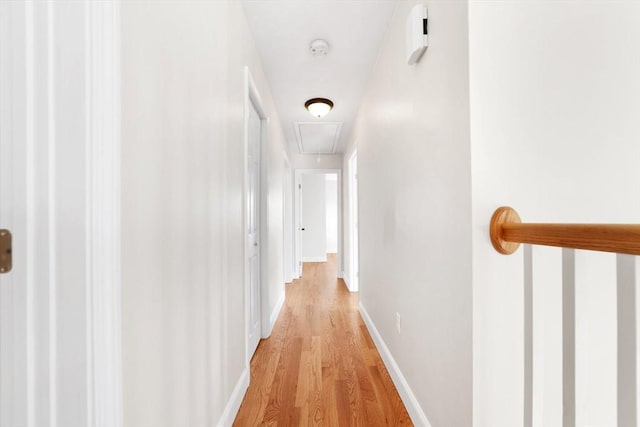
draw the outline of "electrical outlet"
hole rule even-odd
[[[396,327],[398,334],[400,334],[402,329],[401,318],[400,314],[398,313],[396,313]]]

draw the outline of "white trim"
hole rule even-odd
[[[303,264],[305,262],[327,262],[327,257],[325,256],[322,256],[318,257],[303,257],[302,260]]]
[[[49,416],[51,427],[57,427],[58,397],[58,343],[57,334],[58,326],[57,322],[58,316],[57,252],[56,205],[56,177],[57,177],[55,156],[57,143],[56,138],[57,133],[56,124],[56,93],[55,89],[56,81],[56,57],[55,53],[56,37],[54,6],[53,2],[48,2],[47,7],[47,125],[47,160],[48,186],[47,190],[48,220],[47,229],[50,234],[48,241],[48,267],[49,289],[48,313],[49,327],[48,333],[49,351]]]
[[[237,383],[236,384],[232,393],[217,424],[217,427],[231,427],[236,417],[245,394],[249,385],[249,369],[244,369]]]
[[[294,170],[295,181],[294,194],[294,219],[293,223],[294,231],[294,243],[295,241],[294,254],[297,263],[298,258],[302,262],[324,262],[327,260],[313,261],[309,258],[302,257],[301,249],[302,241],[299,228],[301,211],[299,209],[299,192],[297,187],[301,182],[301,174],[328,174],[333,173],[337,174],[337,193],[338,201],[337,205],[338,213],[338,237],[337,260],[337,272],[344,271],[343,262],[343,244],[344,240],[343,231],[343,205],[342,200],[343,194],[342,173],[342,169],[309,169],[299,168]],[[302,271],[298,271],[299,275],[296,279],[302,277]]]
[[[407,410],[414,425],[420,427],[432,427],[414,394],[387,346],[361,301],[359,307],[359,311],[380,355]]]
[[[349,158],[348,163],[348,175],[347,179],[348,195],[348,216],[347,221],[349,225],[349,232],[347,237],[349,241],[349,264],[348,266],[350,278],[350,283],[349,287],[351,291],[359,291],[359,225],[357,228],[355,224],[359,224],[358,198],[357,165],[357,149],[354,149]]]
[[[269,321],[270,309],[269,311],[270,289],[270,280],[269,273],[270,255],[267,249],[270,241],[270,229],[269,225],[270,221],[269,206],[270,195],[269,184],[269,172],[268,129],[270,120],[267,115],[256,87],[251,78],[250,80],[254,86],[253,90],[255,97],[251,102],[260,103],[257,110],[261,118],[260,163],[260,172],[261,176],[260,183],[260,243],[259,247],[260,253],[260,335],[265,336]]]
[[[285,292],[283,291],[270,316],[270,320],[268,330],[266,334],[261,338],[268,338],[271,334],[285,301]]]
[[[86,201],[87,245],[87,393],[87,425],[93,427],[120,427],[123,423],[122,402],[121,335],[121,299],[120,194],[120,53],[119,0],[105,0],[98,2],[85,2],[85,43],[87,47],[86,68],[86,179],[87,197]]]
[[[294,170],[291,166],[286,151],[284,153],[283,188],[283,216],[282,220],[283,232],[283,276],[285,284],[293,282],[294,277],[295,257],[294,210],[295,212],[294,197],[295,177]]]
[[[343,272],[342,274],[342,278],[345,283],[347,287],[350,292],[354,292],[352,289],[351,280],[349,275],[347,272]]]

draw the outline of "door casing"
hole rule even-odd
[[[348,277],[349,281],[348,286],[351,292],[355,292],[359,291],[359,235],[358,190],[357,167],[357,151],[354,150],[349,159],[349,177],[348,179],[349,191],[349,272]]]
[[[322,174],[333,173],[337,174],[338,212],[338,247],[337,258],[338,264],[337,275],[338,279],[343,277],[343,222],[342,195],[342,169],[295,169],[294,207],[295,206],[294,216],[295,216],[293,223],[294,227],[295,245],[294,251],[297,268],[295,272],[298,278],[302,277],[302,253],[301,249],[302,245],[301,230],[301,199],[300,195],[301,177],[304,174]]]
[[[285,283],[290,283],[297,276],[296,261],[294,250],[295,245],[294,222],[294,208],[293,198],[295,182],[294,173],[287,158],[285,157],[283,177],[283,242],[283,275]]]

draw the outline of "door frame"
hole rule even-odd
[[[343,278],[343,220],[342,197],[342,169],[307,169],[301,168],[295,170],[294,203],[294,219],[293,223],[294,231],[294,252],[296,267],[294,274],[298,278],[302,277],[302,255],[301,251],[302,239],[300,229],[301,213],[300,206],[301,201],[300,194],[301,175],[306,174],[326,174],[337,173],[337,197],[338,223],[337,276],[339,278]]]
[[[285,283],[291,283],[296,275],[295,270],[295,236],[294,231],[295,227],[294,220],[294,213],[295,209],[294,196],[295,176],[294,171],[285,153],[283,177],[283,275]]]
[[[87,130],[88,182],[91,199],[87,204],[87,220],[90,232],[88,246],[89,265],[87,279],[90,300],[88,309],[93,339],[90,343],[91,379],[93,402],[90,413],[95,426],[109,425],[116,427],[123,425],[122,333],[121,270],[122,253],[121,246],[121,116],[122,96],[121,79],[120,0],[104,0],[100,2],[86,1],[86,16],[88,27],[86,45],[90,47],[87,62]]]
[[[243,249],[244,277],[245,307],[245,356],[247,369],[250,373],[250,361],[252,356],[249,351],[249,339],[251,327],[250,323],[249,274],[249,266],[247,256],[250,250],[247,236],[248,218],[247,198],[249,189],[248,182],[248,169],[249,125],[250,107],[254,107],[261,121],[260,174],[259,214],[260,214],[259,244],[260,270],[259,303],[260,313],[259,317],[261,338],[264,336],[265,318],[265,303],[264,284],[267,279],[266,270],[268,263],[265,247],[267,233],[266,229],[268,222],[266,205],[264,201],[268,199],[267,169],[266,154],[268,117],[254,79],[248,66],[244,66],[245,89],[244,100],[244,130],[243,179],[243,238],[244,242]]]
[[[357,149],[350,155],[348,162],[348,199],[349,246],[349,262],[348,287],[351,292],[359,292],[359,212],[358,199],[357,158]],[[357,227],[353,226],[357,223]]]

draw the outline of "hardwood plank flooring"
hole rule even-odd
[[[358,293],[349,293],[342,279],[337,279],[335,255],[330,254],[327,263],[304,263],[303,278],[287,286],[285,303],[270,338],[261,341],[251,362],[251,382],[234,423],[236,427],[255,426],[412,426],[410,418],[358,312]]]

